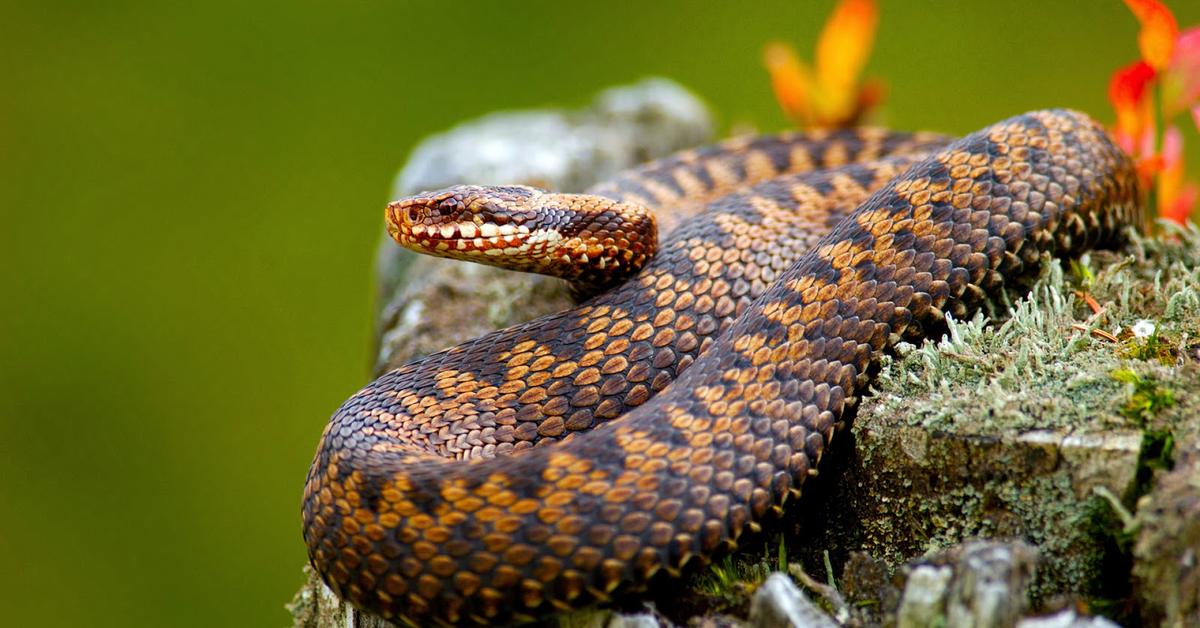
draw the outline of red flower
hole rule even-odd
[[[1139,60],[1114,72],[1109,84],[1109,98],[1117,114],[1117,139],[1122,148],[1131,154],[1153,153],[1154,131],[1154,115],[1149,90],[1155,75],[1154,69],[1143,61]]]
[[[1158,0],[1123,0],[1142,25],[1137,39],[1142,59],[1115,71],[1109,83],[1109,98],[1117,114],[1116,137],[1121,147],[1137,159],[1139,174],[1150,190],[1152,181],[1160,216],[1182,223],[1187,220],[1197,200],[1197,187],[1184,179],[1182,137],[1177,127],[1169,124],[1175,116],[1190,110],[1195,123],[1200,129],[1200,27],[1180,32],[1175,18],[1169,9]],[[1154,111],[1154,89],[1160,89],[1161,111]],[[1160,117],[1166,127],[1161,139],[1162,149],[1158,150]]]

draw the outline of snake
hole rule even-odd
[[[381,375],[345,402],[326,425],[304,487],[303,533],[311,565],[337,596],[366,611],[409,625],[492,624],[523,621],[632,596],[727,554],[794,505],[836,434],[847,426],[879,363],[902,340],[924,338],[945,327],[945,316],[968,317],[1005,290],[1029,284],[1047,257],[1072,257],[1094,247],[1115,247],[1144,220],[1136,169],[1099,123],[1073,110],[1042,110],[1015,116],[958,139],[872,129],[801,132],[732,140],[652,162],[574,196],[519,186],[460,186],[399,200],[386,208],[388,231],[400,245],[428,253],[553,274],[568,280],[582,301],[577,306],[420,358]]]

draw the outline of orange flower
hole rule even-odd
[[[1139,49],[1144,60],[1156,70],[1162,70],[1170,61],[1178,32],[1177,22],[1171,11],[1158,0],[1123,0],[1141,24],[1141,29],[1138,36]]]
[[[1178,128],[1171,125],[1164,134],[1162,157],[1162,169],[1159,175],[1157,188],[1160,216],[1182,224],[1187,220],[1197,199],[1198,193],[1197,186],[1184,180],[1184,170],[1182,137]]]
[[[818,38],[815,56],[815,71],[803,62],[790,45],[776,42],[768,44],[764,51],[764,63],[770,75],[773,89],[781,108],[800,125],[812,127],[840,127],[854,125],[865,112],[882,100],[882,86],[876,82],[862,82],[860,77],[873,45],[878,18],[878,10],[875,0],[839,0]]]

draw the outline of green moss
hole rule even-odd
[[[773,572],[778,571],[787,572],[789,566],[786,542],[782,534],[776,534],[763,545],[761,554],[743,553],[727,556],[711,565],[692,580],[692,588],[710,598],[709,602],[715,606],[725,608],[741,605],[749,601],[748,595]]]
[[[1113,379],[1130,385],[1131,389],[1128,399],[1121,410],[1123,415],[1144,427],[1163,410],[1175,405],[1175,394],[1173,390],[1160,384],[1153,376],[1143,377],[1129,368],[1114,370],[1112,374]],[[1143,359],[1157,359],[1155,354]]]
[[[1155,321],[1140,321],[1138,325],[1144,325],[1153,329],[1148,336],[1140,337],[1135,334],[1126,343],[1124,356],[1133,360],[1156,360],[1166,365],[1172,364],[1177,354],[1173,351],[1175,344],[1161,334],[1161,326]]]

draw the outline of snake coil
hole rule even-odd
[[[455,189],[389,205],[389,230],[405,245],[494,257],[558,245],[549,270],[598,295],[573,309],[485,336],[387,372],[344,403],[328,423],[307,478],[303,504],[304,535],[313,567],[339,595],[363,609],[409,623],[493,623],[525,619],[643,590],[651,581],[730,551],[796,496],[867,385],[870,367],[901,338],[917,338],[942,323],[945,313],[965,318],[1003,287],[1032,277],[1044,253],[1065,256],[1118,242],[1125,227],[1141,223],[1134,167],[1098,124],[1078,113],[1053,109],[1017,116],[950,143],[939,136],[863,130],[737,140],[655,162],[577,198],[519,187]],[[645,207],[681,206],[690,217],[661,241],[628,230],[654,223]],[[602,217],[590,227],[566,227],[525,214],[531,204],[559,211],[569,205]],[[578,272],[581,250],[592,266]],[[680,221],[659,216],[660,229]]]

